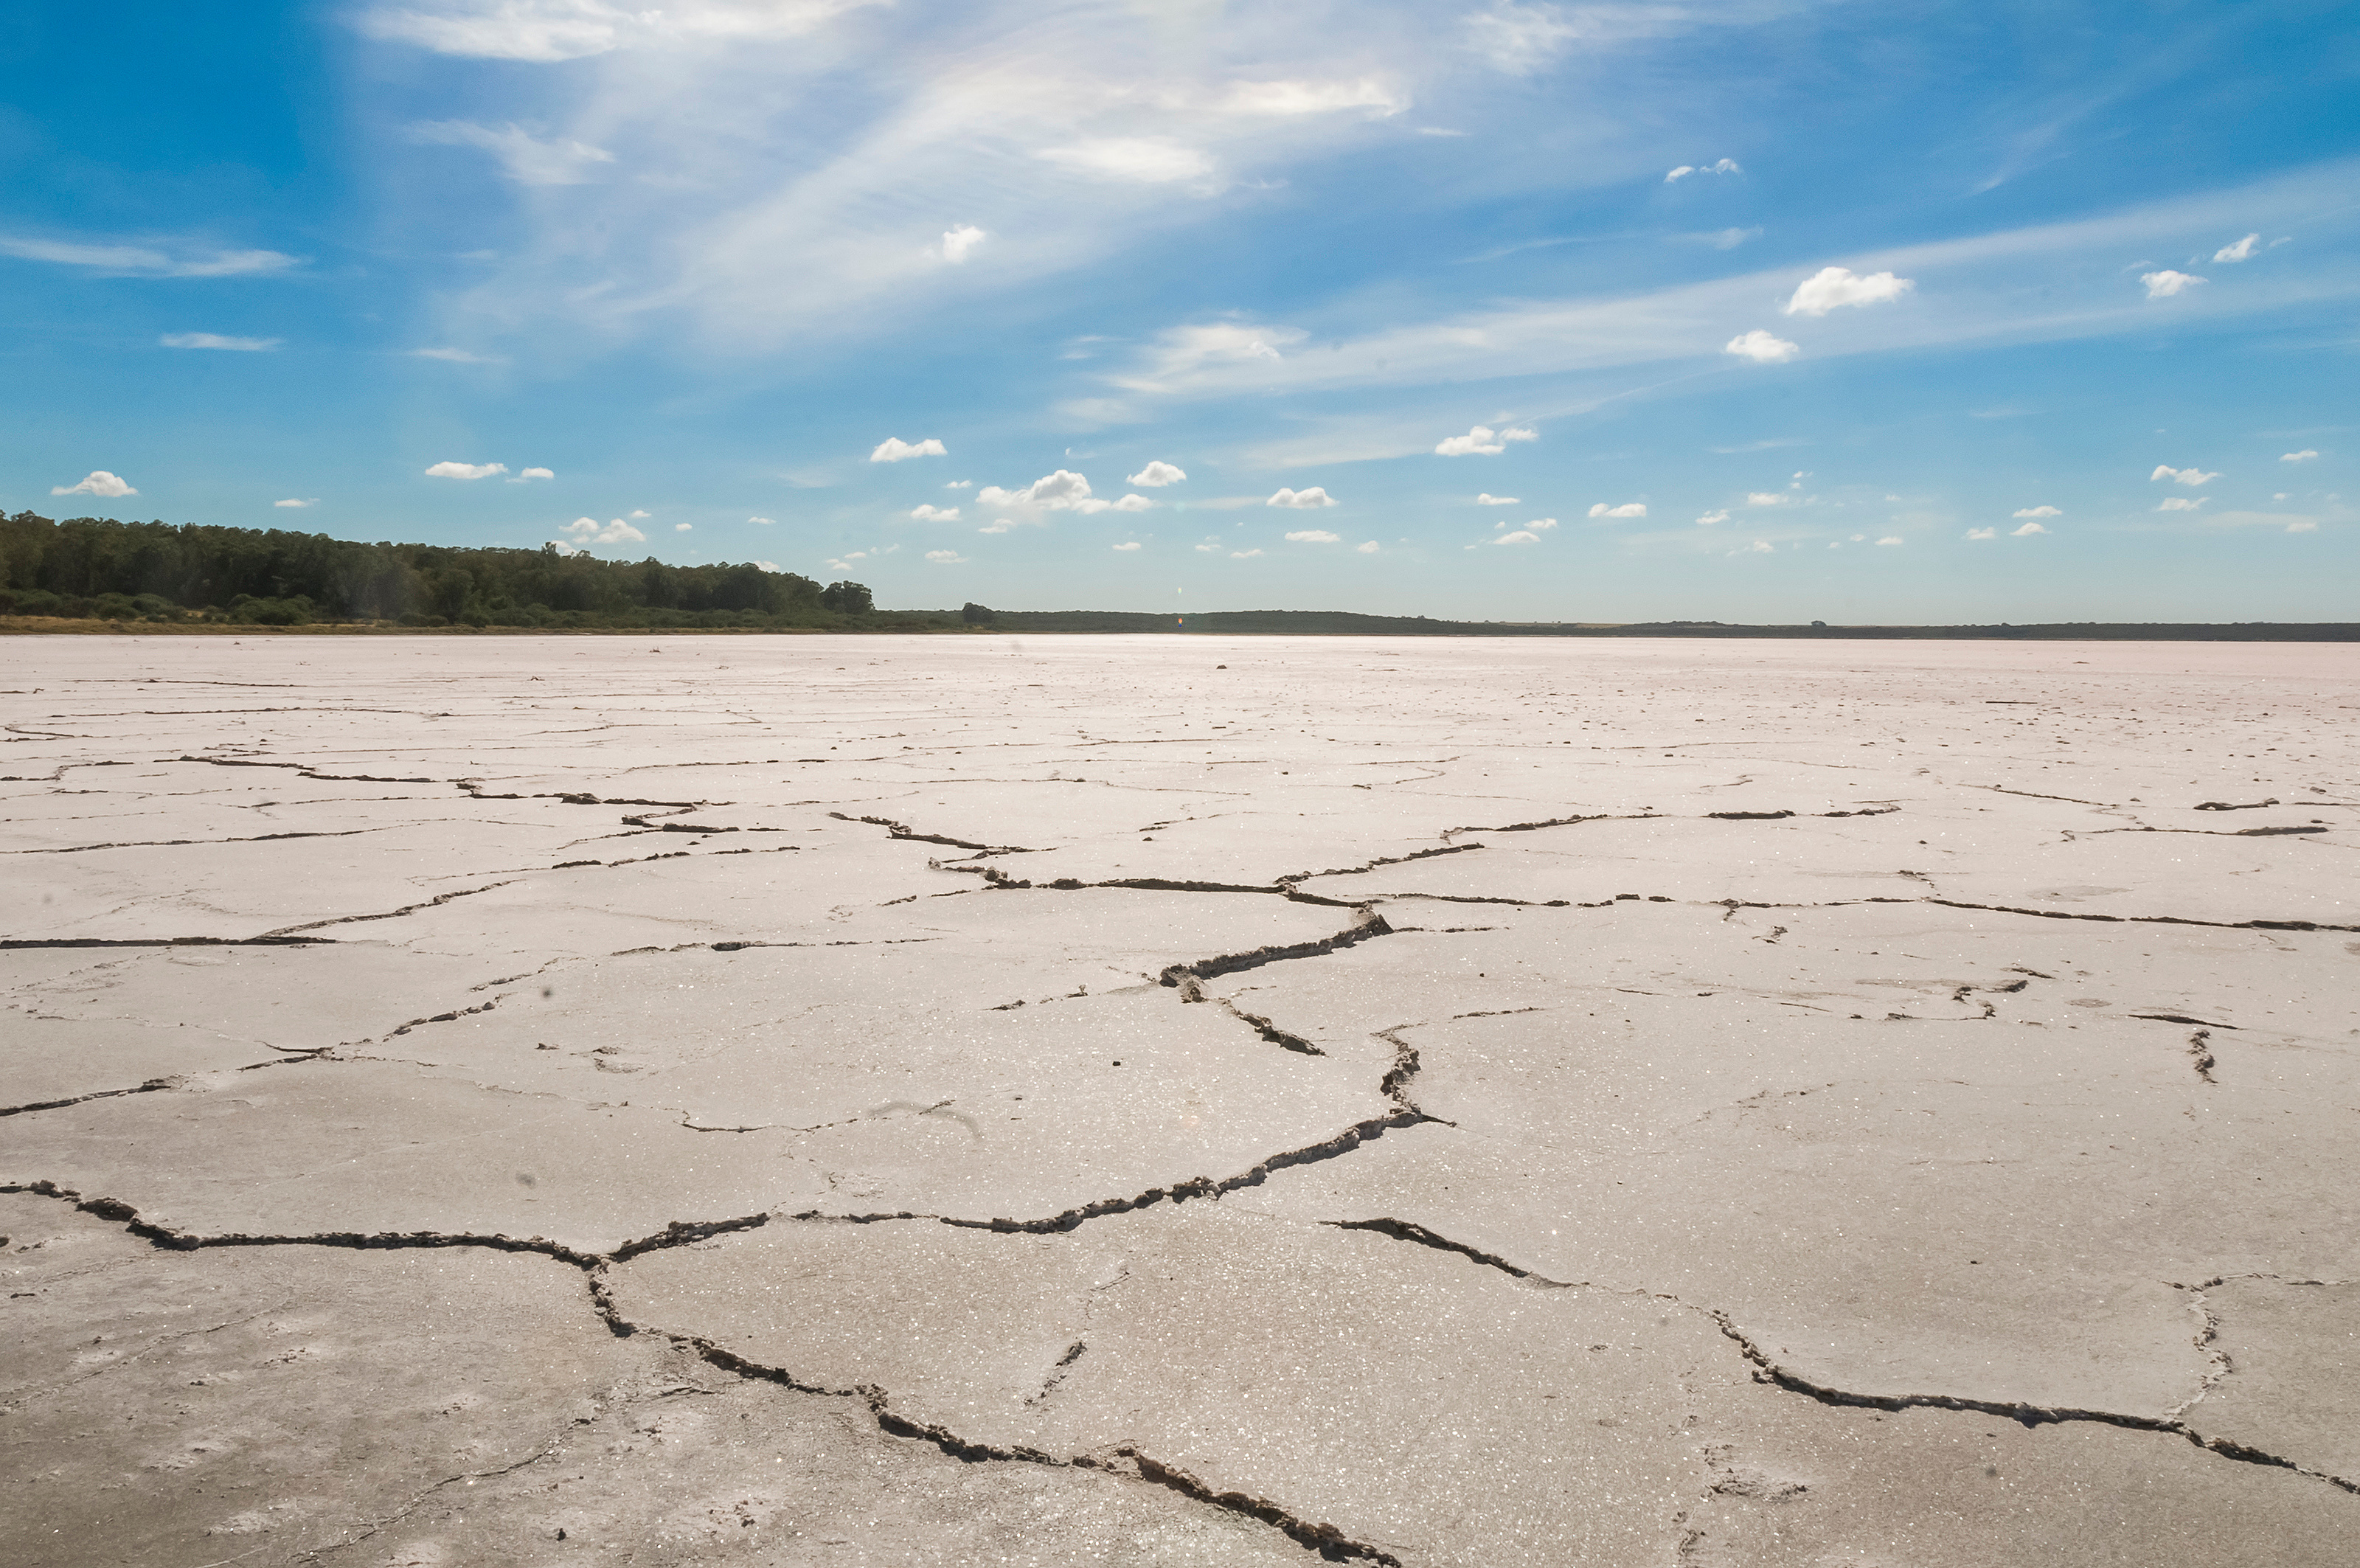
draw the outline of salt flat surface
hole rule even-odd
[[[2360,1522],[2360,660],[2348,646],[1030,638],[330,638],[11,640],[0,692],[5,1006],[0,1088],[0,1559],[14,1563],[435,1563],[1720,1564],[2349,1563]]]

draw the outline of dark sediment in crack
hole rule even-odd
[[[1486,846],[1480,844],[1448,845],[1415,851],[1405,855],[1378,858],[1357,866],[1286,874],[1275,880],[1280,887],[1293,887],[1304,882],[1326,877],[1366,874],[1378,869],[1438,857],[1481,850]],[[1471,829],[1454,829],[1464,832]]]
[[[2179,1437],[2209,1453],[2243,1463],[2288,1470],[2359,1496],[2360,1483],[2303,1466],[2291,1460],[2228,1439],[2205,1437],[2180,1419],[2147,1417],[2110,1411],[1980,1399],[1950,1395],[1869,1396],[1817,1384],[1780,1366],[1723,1313],[1715,1310],[1709,1314],[1754,1369],[1755,1381],[1770,1384],[1830,1406],[1872,1409],[1896,1412],[1915,1409],[1968,1411],[2008,1418],[2028,1428],[2049,1424],[2085,1422]]]
[[[174,1087],[182,1080],[169,1076],[150,1080],[134,1087],[106,1090],[46,1102],[33,1102],[0,1108],[0,1118],[63,1108],[96,1100],[156,1091]]]
[[[885,817],[832,811],[827,814],[833,819],[849,822],[857,822],[885,828],[891,839],[938,844],[992,855],[1036,852],[1023,847],[996,846],[940,835],[919,832],[900,822]]]
[[[33,938],[0,939],[0,950],[69,948],[142,948],[218,946],[223,947],[336,945],[335,939],[291,935],[268,934],[252,938],[189,937],[149,938]]]
[[[2193,1068],[2201,1080],[2208,1084],[2216,1082],[2212,1073],[2216,1062],[2209,1045],[2210,1031],[2199,1029],[2191,1036],[2187,1047],[2191,1059]]]
[[[1244,1011],[1223,998],[1219,1004],[1233,1016],[1251,1027],[1264,1039],[1285,1049],[1308,1056],[1324,1057],[1328,1053],[1308,1040],[1278,1028],[1268,1018]]]
[[[1558,1281],[1513,1264],[1502,1257],[1447,1238],[1424,1226],[1386,1217],[1357,1221],[1325,1221],[1319,1223],[1336,1229],[1370,1231],[1436,1250],[1454,1254],[1537,1286],[1557,1288],[1571,1288],[1584,1282]]]
[[[1167,967],[1159,977],[1160,984],[1169,987],[1180,987],[1185,980],[1204,980],[1290,959],[1325,955],[1380,937],[1393,934],[1393,928],[1371,908],[1360,906],[1362,920],[1337,934],[1307,942],[1268,946],[1246,952],[1225,955]]]
[[[288,937],[292,934],[343,924],[372,922],[400,917],[457,899],[490,892],[511,884],[517,879],[508,879],[474,888],[459,890],[437,895],[430,899],[383,913],[336,917],[304,923],[279,928],[264,934],[264,939]]]

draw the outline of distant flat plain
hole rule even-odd
[[[300,638],[16,639],[0,696],[6,1011],[0,1036],[0,1559],[12,1563],[917,1563],[2345,1564],[2360,1521],[2360,655],[2349,644],[1683,641],[1170,637]]]

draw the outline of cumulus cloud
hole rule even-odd
[[[1340,504],[1321,487],[1313,487],[1299,491],[1292,488],[1283,488],[1271,496],[1264,503],[1268,507],[1300,510],[1317,510]]]
[[[1381,546],[1377,542],[1372,540],[1365,542],[1355,547],[1356,553],[1366,554],[1372,554],[1380,552]]]
[[[869,460],[873,463],[890,463],[916,457],[946,455],[946,448],[938,438],[927,438],[916,444],[906,443],[896,437],[889,437],[871,451]]]
[[[1126,483],[1132,486],[1147,488],[1160,488],[1185,481],[1188,476],[1178,466],[1160,460],[1154,460],[1148,463],[1140,473],[1128,477]]]
[[[978,503],[989,508],[1021,508],[1036,510],[1073,511],[1089,516],[1109,511],[1137,512],[1151,510],[1155,503],[1149,498],[1131,493],[1112,501],[1093,496],[1087,477],[1061,468],[1028,486],[1012,490],[995,486],[985,487],[977,493]]]
[[[510,181],[538,187],[588,183],[596,166],[616,162],[614,155],[603,148],[565,138],[542,140],[514,123],[495,126],[456,120],[417,124],[409,127],[411,139],[420,143],[472,146],[493,154]]]
[[[1724,157],[1712,163],[1700,166],[1681,165],[1666,172],[1664,183],[1674,183],[1689,176],[1702,174],[1734,174],[1743,172],[1742,167],[1732,159]]]
[[[1001,518],[996,520],[991,523],[978,530],[979,533],[989,535],[1004,534],[1011,531],[1017,525],[1011,519]]]
[[[968,225],[961,225],[944,232],[939,251],[945,261],[955,264],[963,263],[978,245],[989,236],[984,229]]]
[[[1991,527],[1970,529],[1965,536],[1970,541],[1987,541],[1995,539],[1997,535],[1997,529]]]
[[[956,507],[945,509],[937,508],[930,504],[920,504],[908,514],[914,520],[928,521],[957,521],[960,518],[960,509]]]
[[[2023,537],[2045,534],[2049,531],[2038,521],[2027,521],[2011,531],[2011,537]]]
[[[2045,504],[2031,508],[2019,510],[2011,514],[2017,519],[2038,519],[2062,516],[2061,510]]]
[[[286,499],[278,500],[273,503],[275,508],[285,509],[302,509],[316,505],[319,498]]]
[[[1316,543],[1325,544],[1340,543],[1340,536],[1333,532],[1323,530],[1301,530],[1287,532],[1284,536],[1287,541],[1293,543]]]
[[[602,526],[593,518],[582,517],[564,526],[563,532],[572,537],[572,541],[577,548],[645,542],[646,535],[626,520],[617,518]]]
[[[553,470],[544,466],[529,466],[519,473],[511,482],[526,482],[538,479],[554,479]]]
[[[2200,487],[2221,476],[2219,472],[2205,472],[2195,466],[2180,469],[2159,465],[2150,474],[2150,482],[2168,477],[2183,486]]]
[[[1539,543],[1539,537],[1536,533],[1524,530],[1518,530],[1502,535],[1491,542],[1496,545],[1507,546],[1527,544]]]
[[[2320,455],[2315,449],[2305,449],[2299,451],[2283,454],[2278,460],[2282,463],[2297,464],[2316,460]]]
[[[685,532],[693,531],[693,524],[685,522],[673,524],[674,532]],[[644,516],[644,513],[634,513],[633,516]]]
[[[2209,279],[2168,269],[2141,274],[2140,280],[2147,288],[2147,298],[2150,300],[2175,296],[2192,287],[2209,282]]]
[[[1915,290],[1914,280],[1900,278],[1888,271],[1860,277],[1845,268],[1830,265],[1800,284],[1783,309],[1783,314],[1822,317],[1837,308],[1892,302]]]
[[[1144,548],[1141,543],[1134,541],[1117,543],[1110,547],[1117,552],[1136,552]]]
[[[1716,509],[1699,516],[1694,521],[1697,524],[1710,526],[1727,521],[1731,514],[1727,509]]]
[[[973,488],[974,481],[968,479],[946,482],[943,488],[949,489],[965,489]]]
[[[1242,551],[1234,551],[1230,553],[1230,559],[1249,559],[1262,556],[1265,553],[1258,547]]]
[[[1766,541],[1756,540],[1746,547],[1748,553],[1774,553],[1775,547]]]
[[[774,525],[775,520],[760,516],[749,516],[747,521],[750,524],[762,525]]]
[[[2250,233],[2241,239],[2216,251],[2212,259],[2216,263],[2235,263],[2249,259],[2256,254],[2260,236],[2258,233]]]
[[[2191,499],[2178,497],[2167,497],[2157,509],[2159,512],[2197,511],[2209,498]]]
[[[82,268],[106,276],[191,278],[259,275],[285,271],[300,264],[301,258],[270,250],[188,252],[180,256],[146,245],[96,244],[0,236],[0,255]]]
[[[924,559],[931,564],[941,565],[967,564],[967,559],[954,550],[944,549],[930,551],[925,554]]]
[[[1507,497],[1497,497],[1485,493],[1480,493],[1475,499],[1475,504],[1485,506],[1514,506],[1522,504],[1518,498]]]
[[[1592,504],[1588,514],[1591,519],[1618,519],[1644,518],[1649,514],[1645,503],[1633,502],[1612,506],[1603,502]]]
[[[1537,441],[1537,433],[1528,428],[1511,428],[1495,433],[1491,427],[1476,425],[1465,435],[1449,437],[1437,444],[1433,451],[1441,455],[1497,455],[1505,451],[1508,443]]]
[[[1899,536],[1888,535],[1878,539],[1875,543],[1880,546],[1901,546],[1905,541]],[[2025,530],[2018,530],[2020,534]],[[2033,525],[2037,530],[2037,525]]]
[[[281,347],[284,339],[224,335],[208,333],[166,334],[159,338],[160,345],[181,349],[199,349],[246,352],[267,352]]]
[[[1795,499],[1791,494],[1785,492],[1748,492],[1745,504],[1751,507],[1774,507],[1792,504]]]
[[[498,356],[486,356],[453,346],[429,346],[408,351],[409,356],[452,363],[482,365],[506,363]]]
[[[1204,180],[1213,172],[1213,162],[1205,153],[1167,138],[1118,137],[1088,140],[1040,151],[1036,157],[1077,173],[1099,179],[1153,184]]]
[[[1762,364],[1784,363],[1797,357],[1801,352],[1798,344],[1778,338],[1765,330],[1754,329],[1732,339],[1724,347],[1724,353]]]
[[[426,476],[471,480],[478,479],[508,472],[506,466],[498,463],[474,465],[452,461],[435,463],[423,471]]]
[[[53,496],[85,494],[106,499],[116,499],[139,493],[126,481],[107,470],[94,470],[74,485],[52,487],[50,492]]]
[[[757,560],[754,564],[766,572],[776,573],[784,569],[777,563],[766,560]]]

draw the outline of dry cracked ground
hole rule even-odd
[[[2359,663],[2350,647],[1147,639],[313,639],[12,641],[5,690],[5,1115],[0,1115],[0,1559],[13,1564],[2350,1564],[2360,1552]]]

